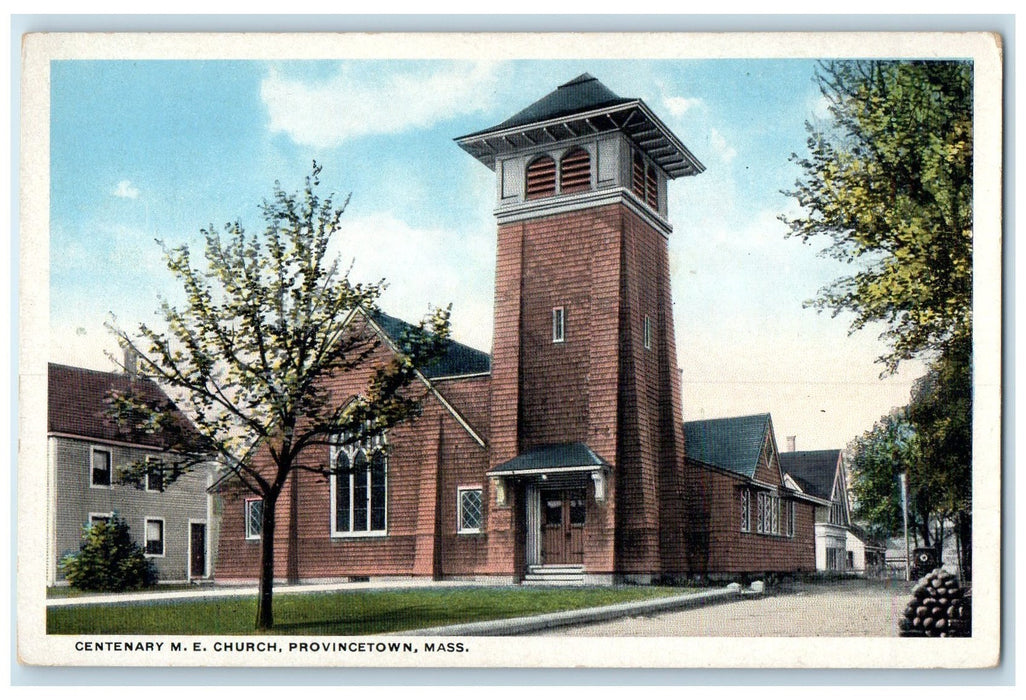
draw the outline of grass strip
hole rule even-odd
[[[430,588],[276,595],[274,603],[276,625],[272,633],[287,635],[363,635],[392,633],[421,628],[579,609],[688,593],[689,589],[662,587],[577,587],[572,588],[488,587]],[[208,600],[105,604],[50,608],[47,612],[47,634],[228,635],[252,634],[256,608],[256,597],[233,597]]]

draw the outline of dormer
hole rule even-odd
[[[623,200],[667,234],[672,230],[667,220],[666,187],[667,180],[702,172],[704,167],[640,99],[619,97],[587,72],[570,81],[507,120],[491,128],[456,139],[457,144],[496,173],[497,213],[499,224]]]

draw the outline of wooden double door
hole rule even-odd
[[[540,491],[541,521],[541,563],[545,565],[576,564],[583,564],[584,530],[586,514],[586,490],[582,488],[572,489],[544,489]]]

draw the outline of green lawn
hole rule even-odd
[[[452,588],[293,594],[275,596],[275,634],[320,635],[360,635],[385,633],[451,624],[545,613],[661,597],[689,592],[683,588],[649,587],[519,588]],[[254,596],[197,601],[74,606],[47,609],[47,634],[252,634],[256,602]]]

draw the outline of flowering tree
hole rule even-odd
[[[213,459],[226,466],[240,485],[261,498],[261,556],[257,629],[273,627],[272,604],[276,505],[289,476],[298,468],[329,474],[334,467],[300,465],[296,458],[311,446],[364,441],[418,414],[423,393],[415,391],[416,368],[437,357],[449,336],[449,309],[438,309],[398,340],[399,350],[387,363],[373,360],[379,342],[373,334],[353,331],[353,314],[373,311],[384,284],[352,284],[327,252],[346,206],[317,194],[321,167],[315,162],[303,192],[289,194],[276,183],[273,197],[261,205],[265,228],[257,235],[248,234],[239,222],[225,225],[223,233],[204,228],[205,266],[197,268],[188,247],[164,248],[167,266],[183,285],[186,299],[181,307],[162,300],[163,329],[142,324],[135,335],[113,328],[123,348],[139,357],[139,373],[156,381],[176,399],[177,405],[148,403],[129,395],[112,397],[112,412],[126,429],[163,435],[170,457],[162,467],[167,481]],[[325,388],[325,379],[368,367],[372,370],[364,392],[342,403]],[[122,480],[139,480],[152,465],[136,464],[123,472]],[[195,429],[183,429],[180,410],[191,420]]]

